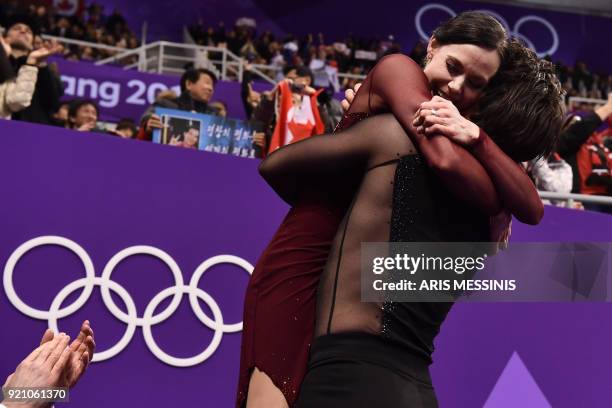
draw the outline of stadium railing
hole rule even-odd
[[[542,191],[538,191],[541,198],[567,202],[569,207],[573,207],[572,206],[575,201],[599,204],[608,205],[612,206],[612,197],[591,195],[580,194],[562,193]]]
[[[127,49],[100,44],[45,35],[44,39],[54,39],[61,43],[90,47],[96,49],[116,52],[116,54],[104,59],[94,61],[96,65],[116,64],[120,65],[125,69],[137,69],[137,71],[164,74],[178,74],[183,72],[186,64],[193,63],[197,66],[210,69],[222,79],[227,80],[234,78],[241,82],[245,63],[244,59],[225,48],[205,46],[164,41],[153,42],[133,49]],[[281,68],[277,66],[252,64],[252,72],[263,80],[272,83],[276,83],[275,76]],[[364,79],[366,75],[359,75],[347,73],[338,73],[339,80],[346,78]]]

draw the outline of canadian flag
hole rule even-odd
[[[53,5],[58,15],[67,16],[73,16],[79,14],[84,10],[85,2],[84,0],[53,0]]]
[[[310,96],[303,96],[300,105],[294,106],[292,97],[292,93],[286,80],[279,84],[280,90],[280,107],[276,125],[273,133],[268,151],[270,153],[283,146],[314,135],[321,135],[324,131],[324,124],[321,118],[317,105],[317,96],[323,91],[322,89]]]

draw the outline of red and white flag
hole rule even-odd
[[[58,15],[67,16],[72,16],[77,15],[83,12],[85,7],[85,0],[53,0],[53,5]]]
[[[306,138],[315,135],[321,135],[324,131],[324,124],[321,118],[317,105],[317,97],[323,90],[318,91],[312,95],[302,97],[300,105],[294,106],[292,94],[291,90],[286,80],[279,84],[280,100],[280,106],[276,125],[273,133],[268,151],[270,153],[283,146]]]

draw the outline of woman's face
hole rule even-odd
[[[462,113],[466,114],[479,98],[483,90],[500,66],[500,58],[496,50],[488,50],[472,44],[459,44],[439,45],[433,38],[428,44],[428,57],[429,61],[425,67],[424,72],[428,79],[433,94],[438,95],[451,101]]]

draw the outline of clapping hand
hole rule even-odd
[[[56,41],[54,40],[45,43],[45,45],[29,53],[27,60],[27,64],[37,66],[41,64],[46,63],[47,58],[62,51],[64,47]]]
[[[28,355],[17,367],[14,373],[9,376],[2,388],[38,388],[57,387],[61,386],[64,371],[70,363],[71,357],[71,350],[68,346],[70,339],[65,333],[61,333],[46,341]],[[15,405],[24,408],[37,408],[46,406],[48,403],[38,402],[28,402]],[[7,408],[12,408],[12,403],[4,402]]]
[[[355,97],[355,96],[362,84],[361,83],[357,83],[354,87],[354,89],[349,89],[345,90],[345,97],[346,98],[341,101],[341,105],[342,107],[344,112],[348,111],[349,108]]]
[[[88,320],[84,321],[76,338],[70,345],[70,357],[67,365],[64,370],[60,385],[65,387],[72,388],[82,376],[87,368],[93,356],[95,348],[94,334],[91,328]],[[54,334],[49,328],[43,336],[41,344],[54,339]]]

